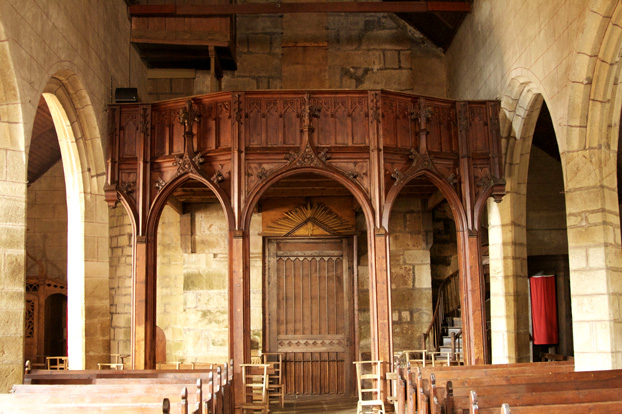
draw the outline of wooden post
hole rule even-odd
[[[242,370],[240,364],[250,362],[250,288],[245,263],[247,255],[247,238],[242,231],[235,230],[230,232],[230,252],[229,256],[230,268],[230,302],[229,325],[229,347],[233,362],[232,367],[235,379],[233,388],[235,407],[243,403],[244,392],[242,379]],[[236,407],[236,412],[240,411]]]
[[[378,356],[377,359],[386,362],[382,366],[382,377],[384,378],[387,368],[392,366],[392,357],[393,353],[392,334],[391,295],[391,286],[389,278],[388,259],[388,235],[385,228],[376,228],[374,241],[376,254],[376,281],[375,285],[370,285],[370,289],[375,289],[376,307],[377,312],[373,317],[377,317],[377,333],[375,337],[377,341]],[[385,385],[381,389],[381,396],[384,401],[388,395]],[[383,381],[383,386],[387,383]]]
[[[466,294],[469,298],[469,307],[468,311],[471,319],[470,328],[471,346],[469,351],[471,360],[470,364],[485,364],[487,351],[486,328],[484,301],[485,296],[483,274],[480,257],[480,241],[479,234],[470,232],[466,249],[469,269],[468,272],[467,289]]]

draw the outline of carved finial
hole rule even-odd
[[[180,110],[178,116],[180,124],[184,125],[184,132],[191,132],[193,127],[194,122],[198,122],[202,114],[199,111],[195,110],[193,104],[191,100],[187,100],[186,107]]]
[[[313,118],[319,118],[321,111],[321,106],[311,105],[310,101],[310,97],[308,92],[305,97],[305,105],[303,109],[301,114],[302,122],[302,130],[307,129],[314,130],[311,124]]]

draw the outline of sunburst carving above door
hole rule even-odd
[[[308,202],[293,209],[284,212],[283,216],[267,227],[268,232],[273,235],[286,236],[299,235],[310,236],[318,234],[318,229],[320,234],[337,235],[342,235],[348,233],[352,233],[354,229],[351,223],[350,223],[324,204]]]

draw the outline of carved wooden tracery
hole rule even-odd
[[[155,306],[154,302],[155,238],[157,219],[164,205],[163,199],[185,180],[193,178],[205,183],[216,195],[225,210],[230,233],[230,281],[230,350],[236,366],[250,359],[249,336],[248,228],[252,211],[263,192],[280,178],[302,171],[325,175],[342,183],[358,201],[365,214],[369,231],[371,328],[373,357],[388,361],[392,360],[392,345],[388,235],[388,220],[392,204],[402,188],[412,179],[424,175],[441,191],[451,206],[459,234],[458,241],[466,358],[469,363],[483,363],[487,352],[484,337],[483,287],[478,228],[480,214],[489,195],[499,201],[504,192],[498,119],[499,105],[496,101],[460,102],[382,91],[254,91],[248,92],[219,93],[151,104],[114,105],[109,108],[110,149],[106,198],[112,206],[120,199],[130,212],[136,231],[135,277],[133,312],[134,365],[137,369],[154,367]]]

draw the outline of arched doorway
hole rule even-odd
[[[542,353],[560,354],[566,357],[573,357],[573,343],[569,264],[564,185],[560,154],[550,112],[547,105],[543,102],[536,123],[530,148],[526,200],[526,222],[527,264],[530,292],[531,327],[530,332],[532,340],[531,361],[539,361]],[[538,295],[541,284],[547,282],[553,286],[554,292],[546,293],[548,315],[556,316],[557,332],[553,329],[542,337],[540,329],[533,327],[544,310],[534,305],[534,295]]]
[[[401,190],[392,205],[389,222],[390,242],[392,296],[393,347],[396,355],[403,351],[426,350],[427,355],[416,352],[408,352],[408,359],[432,358],[434,352],[435,359],[447,361],[448,355],[453,362],[461,359],[461,339],[455,340],[452,354],[450,332],[460,334],[462,330],[459,278],[458,236],[452,210],[442,192],[425,176],[419,176],[409,181]]]
[[[366,252],[366,221],[358,218],[361,213],[357,202],[347,189],[333,179],[312,173],[301,173],[284,178],[271,185],[263,194],[251,221],[258,229],[251,234],[251,307],[256,307],[260,297],[263,319],[261,334],[261,352],[283,353],[285,393],[291,396],[319,397],[351,395],[354,391],[353,362],[362,353],[370,354],[364,345],[369,343],[369,321],[369,309]],[[253,289],[253,246],[261,247],[263,260],[262,294]]]
[[[45,302],[44,345],[44,351],[45,355],[54,356],[63,356],[67,355],[67,296],[63,294],[58,293],[48,296]]]
[[[173,367],[180,364],[186,367],[215,363],[223,364],[229,361],[228,290],[228,224],[220,202],[211,190],[204,184],[191,178],[175,188],[169,195],[159,217],[157,229],[156,288],[156,329],[164,335],[164,343],[159,342],[157,332],[155,338],[156,365]]]

